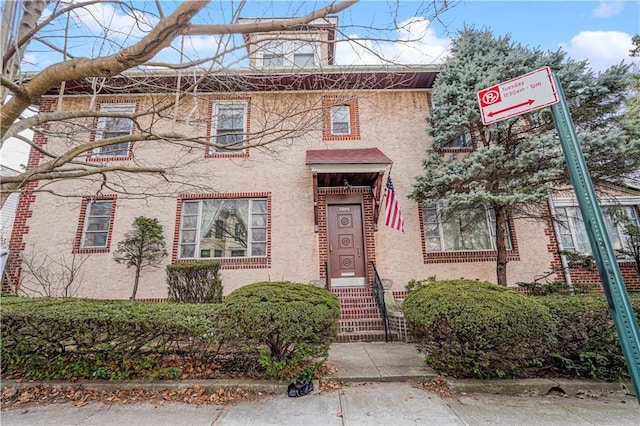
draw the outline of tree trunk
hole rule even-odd
[[[495,232],[497,257],[496,268],[497,284],[503,286],[507,287],[507,249],[506,240],[507,236],[506,231],[506,224],[507,210],[506,206],[494,206],[496,228]]]
[[[130,299],[131,300],[135,300],[138,287],[140,274],[142,267],[141,265],[137,265],[136,268],[134,283],[132,295]]]

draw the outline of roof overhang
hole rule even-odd
[[[207,74],[198,69],[172,70],[146,69],[129,70],[118,75],[104,79],[97,90],[92,78],[69,81],[65,82],[64,95],[102,95],[163,93],[189,89],[197,83],[199,93],[208,92],[232,93],[306,91],[345,90],[402,90],[431,89],[439,69],[433,65],[422,66],[327,66],[302,72],[299,68],[291,69],[264,70],[248,68],[230,68]],[[46,92],[45,96],[59,95],[60,89],[59,85]],[[36,73],[27,73],[24,80],[32,79]]]
[[[386,168],[393,163],[384,153],[377,148],[355,149],[308,150],[306,154],[306,163],[310,168],[313,175],[314,209],[315,227],[317,232],[319,228],[318,219],[318,187],[340,187],[344,188],[366,186],[371,187],[373,202],[373,216],[374,226],[377,231],[377,224],[381,203],[383,178]]]

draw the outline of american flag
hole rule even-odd
[[[404,220],[402,216],[390,175],[389,174],[387,181],[385,191],[386,198],[385,203],[385,207],[386,211],[385,216],[385,225],[396,230],[401,230],[404,234]]]

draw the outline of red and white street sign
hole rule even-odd
[[[477,95],[483,122],[485,125],[499,121],[507,118],[557,103],[559,100],[549,67],[548,66],[480,91]]]

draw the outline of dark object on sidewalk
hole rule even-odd
[[[288,389],[288,397],[297,397],[304,396],[308,394],[313,391],[314,387],[312,381],[304,383],[295,383],[289,384]]]

